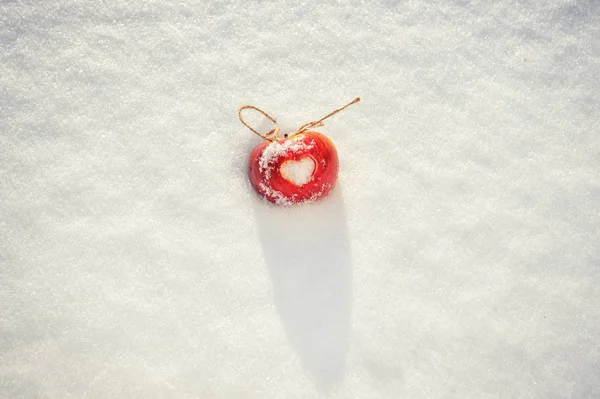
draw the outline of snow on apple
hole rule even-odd
[[[250,179],[255,190],[269,201],[279,205],[291,205],[304,202],[314,201],[327,195],[335,185],[337,178],[339,166],[338,154],[334,144],[329,138],[319,132],[309,131],[293,135],[290,137],[270,142],[266,141],[257,146],[250,154],[249,165],[249,171]]]

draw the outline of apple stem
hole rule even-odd
[[[266,140],[271,141],[275,141],[280,140],[279,134],[280,128],[276,124],[276,120],[260,108],[250,105],[243,105],[238,112],[238,116],[241,122],[254,133]],[[276,125],[269,132],[262,134],[249,125],[242,117],[242,111],[245,109],[252,109],[258,111],[270,120],[270,121]],[[309,122],[301,126],[297,131],[290,135],[285,135],[286,138],[306,131],[313,128],[323,126],[323,121],[328,118],[347,108],[347,107],[360,101],[360,97],[357,97],[349,103],[333,111],[324,117],[316,121]]]

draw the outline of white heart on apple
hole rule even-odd
[[[280,168],[281,175],[286,179],[297,186],[303,186],[312,180],[314,170],[316,166],[314,160],[310,157],[305,157],[299,160],[290,160],[283,162]]]

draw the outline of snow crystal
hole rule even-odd
[[[284,195],[280,191],[272,189],[273,188],[269,187],[263,183],[260,183],[259,186],[265,193],[268,196],[274,199],[276,204],[279,205],[285,206],[289,206],[294,204],[293,198],[289,199]]]

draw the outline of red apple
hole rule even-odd
[[[338,173],[339,163],[337,152],[333,142],[323,134],[313,131],[307,131],[285,138],[261,143],[251,152],[249,160],[249,174],[252,185],[257,192],[271,202],[280,205],[290,205],[298,203],[314,201],[327,195],[335,185]]]

